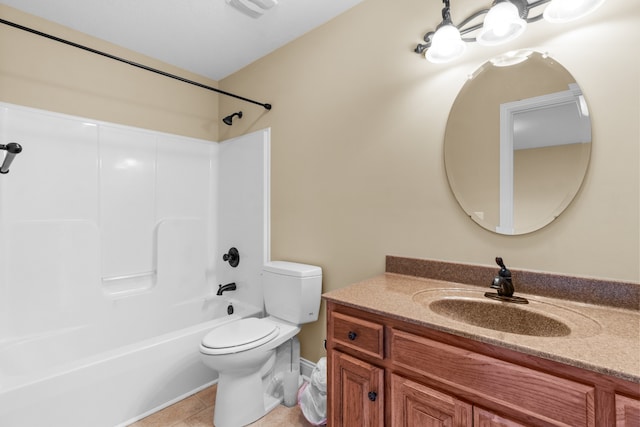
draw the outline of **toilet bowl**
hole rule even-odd
[[[280,365],[276,360],[277,349],[289,343],[300,332],[300,324],[317,320],[319,311],[321,288],[321,268],[309,265],[279,261],[275,261],[264,265],[262,273],[262,281],[265,297],[265,306],[269,317],[237,319],[219,326],[209,332],[203,339],[200,345],[201,358],[205,365],[219,372],[214,414],[214,426],[219,427],[237,427],[246,425],[257,420],[276,407],[281,401],[283,397],[268,393],[268,382],[282,380],[282,372],[273,372]]]

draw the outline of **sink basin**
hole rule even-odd
[[[472,325],[499,331],[523,335],[551,337],[567,336],[571,334],[571,328],[563,322],[534,311],[525,310],[515,305],[504,305],[510,303],[497,304],[473,299],[455,298],[444,298],[430,303],[428,308],[438,314]]]
[[[600,325],[592,319],[572,309],[561,306],[557,304],[530,299],[529,304],[523,305],[498,301],[484,297],[484,291],[478,291],[466,289],[432,289],[414,294],[413,300],[429,309],[432,313],[450,320],[490,330],[528,336],[545,337],[583,337],[595,335],[601,330]]]

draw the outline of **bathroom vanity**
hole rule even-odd
[[[329,426],[347,426],[636,426],[640,425],[640,314],[637,310],[637,284],[619,283],[615,293],[626,292],[622,297],[631,308],[619,308],[527,294],[530,304],[504,310],[505,303],[484,298],[485,288],[464,281],[464,274],[474,278],[489,273],[480,280],[489,285],[492,271],[476,266],[459,276],[461,266],[421,260],[418,275],[388,273],[396,270],[398,259],[388,258],[386,274],[323,295],[327,303],[328,395]],[[415,265],[402,258],[402,272],[416,274]],[[455,281],[442,280],[442,275],[455,270]],[[518,272],[514,272],[516,290],[518,294]],[[443,300],[450,311],[440,310]],[[484,324],[486,316],[494,319]]]

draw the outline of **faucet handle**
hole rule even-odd
[[[231,247],[228,252],[229,253],[223,254],[223,261],[229,262],[230,266],[234,268],[238,266],[240,259],[239,251],[234,247]]]
[[[511,278],[511,273],[509,269],[507,269],[501,257],[496,257],[495,259],[498,266],[502,267],[501,268],[499,272],[499,276],[507,278]]]

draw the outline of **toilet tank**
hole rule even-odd
[[[321,268],[317,266],[284,261],[273,261],[263,265],[262,280],[266,313],[294,324],[300,324],[312,322],[318,319],[321,298],[322,272]]]

